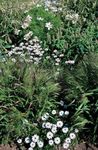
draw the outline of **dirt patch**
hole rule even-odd
[[[98,150],[98,148],[93,145],[86,143],[80,143],[82,144],[78,144],[74,149],[75,150]],[[11,145],[1,145],[0,148],[0,150],[20,150],[18,149],[17,149],[15,145],[9,146]],[[58,150],[66,150],[62,148],[58,148],[60,149],[55,149]]]
[[[1,145],[0,148],[0,150],[17,150],[16,146],[15,145],[9,146],[11,145]]]
[[[77,145],[75,149],[76,150],[98,150],[98,148],[93,145],[86,143],[82,143],[78,145]]]

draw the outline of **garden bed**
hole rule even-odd
[[[40,150],[38,149],[47,150],[67,150],[71,149],[82,150],[97,150],[98,140],[98,66],[98,8],[97,0],[90,1],[84,0],[62,0],[58,1],[43,0],[35,4],[25,2],[25,0],[18,1],[12,0],[8,0],[6,1],[0,1],[0,143],[1,145],[0,150],[17,150]],[[10,146],[9,143],[15,143]],[[80,141],[88,141],[84,143]]]

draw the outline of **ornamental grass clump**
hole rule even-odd
[[[55,99],[59,90],[59,87],[57,83],[53,74],[53,70],[45,70],[41,67],[35,66],[34,65],[23,62],[13,62],[10,60],[6,59],[6,61],[1,63],[0,64],[0,71],[1,69],[0,76],[0,117],[1,121],[0,126],[0,143],[4,143],[14,141],[17,137],[21,136],[23,137],[27,135],[29,136],[32,133],[39,130],[36,126],[36,123],[39,122],[41,116],[44,112],[49,110],[54,107],[55,107],[56,103]]]

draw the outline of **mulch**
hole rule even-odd
[[[85,143],[80,143],[82,144],[78,144],[74,149],[75,150],[98,150],[98,148],[91,144]],[[0,150],[18,150],[16,146],[14,145],[9,146],[11,145],[1,145],[0,148]],[[60,148],[62,149],[58,149],[61,150],[66,150],[64,149]]]

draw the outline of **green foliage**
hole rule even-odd
[[[62,89],[61,93],[63,96],[64,97],[65,95],[65,101],[73,102],[74,100],[74,105],[76,109],[76,111],[73,117],[73,121],[75,121],[75,125],[77,125],[77,120],[79,123],[81,128],[83,124],[89,124],[85,126],[86,128],[85,132],[89,134],[88,135],[92,137],[93,142],[97,142],[98,137],[97,135],[98,127],[97,123],[98,119],[97,115],[98,111],[98,107],[97,103],[98,99],[97,100],[98,94],[98,81],[97,83],[98,75],[98,54],[96,53],[91,53],[87,55],[89,56],[84,56],[81,62],[77,64],[76,63],[75,67],[70,68],[70,67],[64,69],[63,73],[60,78],[62,82],[61,83]],[[83,116],[83,118],[79,115],[82,114]],[[87,123],[87,119],[89,122]],[[84,119],[85,117],[86,119],[86,120]],[[92,134],[91,132],[92,130]]]
[[[85,17],[90,20],[93,19],[94,19],[97,6],[97,0],[61,0],[64,5],[66,6],[67,4],[67,8],[71,9],[69,10],[73,10],[78,13],[80,13],[78,14],[82,16]]]

